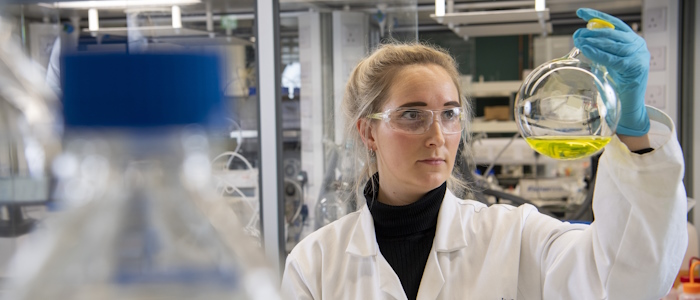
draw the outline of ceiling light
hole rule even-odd
[[[545,0],[535,0],[535,10],[538,11],[544,11],[545,9]]]
[[[439,17],[440,17],[445,15],[445,0],[435,0],[435,15]]]
[[[103,1],[77,1],[55,2],[52,4],[44,3],[38,4],[42,6],[57,8],[78,9],[101,8],[122,8],[133,7],[156,6],[162,6],[183,5],[201,3],[201,0],[105,0]]]
[[[182,28],[181,15],[181,11],[179,6],[172,6],[172,27],[175,28]]]
[[[99,22],[98,13],[97,9],[93,8],[92,8],[88,10],[88,27],[90,31],[95,31],[99,30]]]

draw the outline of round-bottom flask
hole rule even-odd
[[[318,229],[333,222],[354,211],[354,208],[351,202],[346,199],[349,199],[349,194],[347,191],[347,187],[340,183],[334,183],[334,189],[325,193],[318,201],[315,208],[315,228]]]
[[[599,152],[612,139],[619,119],[619,105],[614,83],[604,66],[594,63],[584,56],[577,47],[565,56],[543,64],[532,71],[524,81],[520,89],[514,106],[515,112],[515,120],[523,137],[530,146],[539,153],[556,159],[567,160],[583,158]],[[608,22],[593,18],[588,25],[589,29],[612,27]]]

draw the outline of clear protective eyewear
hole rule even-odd
[[[445,109],[433,110],[427,110],[409,107],[402,107],[394,109],[390,109],[380,113],[375,113],[368,116],[368,118],[382,120],[388,124],[391,129],[408,134],[423,134],[429,130],[435,118],[436,112],[438,117],[440,126],[444,134],[453,134],[460,133],[463,129],[461,122],[464,118],[464,113],[461,107],[454,107]]]

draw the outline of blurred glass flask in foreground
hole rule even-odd
[[[19,250],[12,265],[17,275],[6,289],[8,299],[278,299],[274,273],[268,269],[261,252],[246,240],[232,210],[217,196],[210,181],[210,147],[206,131],[216,120],[224,120],[225,109],[220,92],[218,61],[214,56],[199,54],[135,54],[66,55],[62,60],[65,129],[65,150],[54,162],[53,171],[58,180],[53,194],[65,211],[28,239]]]

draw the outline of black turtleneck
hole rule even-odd
[[[423,273],[433,242],[436,230],[439,209],[443,200],[446,190],[446,183],[428,193],[415,202],[404,206],[391,206],[376,201],[378,192],[378,173],[371,177],[375,184],[374,191],[370,181],[366,184],[364,195],[373,218],[378,246],[382,254],[398,276],[408,299],[416,299]]]

